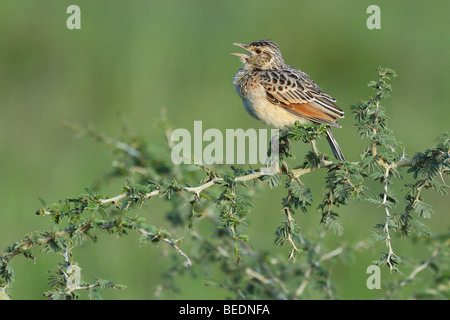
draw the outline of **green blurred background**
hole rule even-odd
[[[113,137],[120,137],[123,118],[137,135],[155,143],[164,143],[162,131],[153,124],[163,107],[173,127],[192,129],[194,120],[203,120],[203,130],[210,128],[266,128],[246,114],[232,86],[233,75],[241,66],[237,58],[228,54],[237,51],[232,42],[249,42],[270,37],[280,45],[286,62],[305,71],[327,92],[335,97],[347,116],[341,122],[343,129],[333,131],[348,159],[357,161],[363,145],[354,128],[350,107],[374,93],[365,85],[377,77],[376,66],[395,68],[399,77],[393,80],[393,93],[385,105],[391,118],[390,125],[398,139],[404,143],[408,154],[433,146],[435,137],[449,129],[450,73],[449,51],[450,47],[449,19],[450,1],[352,1],[348,0],[292,1],[229,1],[123,1],[1,0],[0,8],[0,200],[2,206],[0,222],[0,250],[35,230],[46,230],[51,222],[33,214],[40,207],[39,196],[51,202],[78,195],[109,170],[113,157],[104,146],[88,138],[80,139],[63,125],[64,120],[93,127]],[[74,252],[88,282],[96,275],[127,285],[128,289],[120,291],[106,291],[103,297],[111,299],[152,299],[168,260],[157,246],[138,246],[137,235],[119,239],[101,235],[98,245],[86,244]],[[274,231],[283,218],[280,203],[283,193],[281,188],[271,191],[266,188],[249,217],[250,223],[247,231],[255,248],[265,248],[287,258],[287,249],[273,246]],[[61,257],[37,255],[36,265],[19,257],[12,263],[17,273],[12,299],[40,299],[47,288],[47,270],[55,266]],[[335,280],[340,298],[377,298],[380,293],[366,289],[366,268],[385,248],[381,243],[375,252],[360,252],[351,264],[338,265]],[[340,210],[346,231],[342,237],[327,234],[330,243],[355,242],[368,236],[374,224],[383,220],[384,212],[367,203],[355,202]],[[204,287],[201,279],[179,278],[180,295],[164,294],[162,298],[201,299],[221,299],[227,295],[220,288]],[[448,199],[426,192],[426,197],[436,213],[428,223],[434,233],[448,231]],[[430,253],[410,241],[395,238],[396,254],[423,259]],[[375,3],[381,7],[381,30],[370,30],[366,27],[367,7]],[[81,30],[66,29],[67,6],[75,4],[81,7]],[[300,216],[302,228],[314,233],[321,217],[313,207],[306,215]],[[320,199],[323,171],[305,176],[304,183],[311,185],[316,201]],[[159,215],[157,207],[143,207],[139,212],[150,223],[163,226],[168,223]],[[124,181],[115,181],[102,192],[114,195],[119,192]],[[383,277],[392,279],[400,276],[386,272]],[[296,152],[305,152],[304,146],[299,145]]]

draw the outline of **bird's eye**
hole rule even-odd
[[[258,55],[259,54],[262,52],[260,49],[256,49],[255,51]]]

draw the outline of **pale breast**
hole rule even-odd
[[[287,125],[291,125],[298,121],[303,124],[309,122],[309,121],[294,115],[282,107],[271,103],[266,97],[266,92],[259,82],[259,76],[255,73],[245,73],[242,69],[235,75],[233,84],[237,92],[242,99],[245,110],[253,117],[272,127],[282,129]]]

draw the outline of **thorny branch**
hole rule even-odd
[[[299,177],[320,169],[327,169],[327,200],[324,212],[331,218],[337,216],[333,207],[346,203],[334,189],[343,188],[347,194],[360,192],[347,173],[352,167],[365,168],[381,167],[381,180],[383,184],[383,194],[378,203],[385,208],[385,219],[383,227],[388,254],[384,261],[391,270],[395,270],[396,256],[392,248],[391,225],[397,217],[390,209],[392,201],[388,186],[392,175],[396,174],[398,168],[409,167],[418,174],[422,167],[430,171],[425,174],[434,175],[435,170],[445,184],[441,173],[448,173],[448,166],[432,168],[445,162],[445,156],[449,154],[448,149],[433,149],[427,159],[426,154],[410,157],[403,155],[399,158],[392,146],[398,147],[397,143],[385,128],[384,117],[384,109],[379,102],[391,89],[385,82],[386,71],[379,70],[380,77],[377,83],[369,85],[377,90],[377,96],[355,108],[361,137],[369,139],[369,147],[363,152],[361,161],[336,163],[322,156],[311,133],[319,135],[315,128],[306,130],[296,129],[297,138],[311,143],[312,151],[300,167],[290,169],[284,159],[278,168],[278,160],[275,172],[264,170],[221,176],[215,172],[196,186],[181,186],[174,183],[170,192],[182,195],[183,199],[192,204],[192,215],[194,215],[194,205],[201,196],[210,199],[209,195],[203,192],[218,185],[233,191],[227,195],[224,190],[227,213],[226,211],[219,221],[206,212],[212,208],[202,209],[202,215],[214,222],[217,227],[228,226],[219,232],[228,234],[234,241],[235,250],[237,250],[237,239],[241,239],[237,227],[243,219],[235,210],[240,200],[235,185],[248,181],[269,180],[274,177],[285,175],[288,181],[288,195],[282,208],[287,218],[288,227],[295,226],[294,210],[299,206],[306,211],[305,199],[296,198],[295,206],[292,206],[293,190],[289,184],[296,181],[302,186]],[[289,259],[294,261],[295,253],[300,251],[294,241],[299,241],[309,252],[306,263],[301,266],[302,277],[301,282],[293,286],[292,298],[304,298],[320,270],[322,277],[321,284],[329,298],[333,298],[330,276],[322,267],[321,263],[343,254],[344,244],[323,254],[321,241],[307,243],[301,234],[296,234],[291,230],[284,234],[283,240],[291,245]],[[80,234],[89,234],[91,229],[96,228],[106,230],[126,226],[121,217],[114,222],[100,223],[92,217],[77,224],[70,224],[63,230],[40,233],[41,237],[28,236],[0,255],[2,277],[6,279],[7,267],[14,256],[21,254],[27,256],[31,254],[27,251],[36,245],[46,245],[65,237],[66,240]],[[124,192],[112,197],[94,196],[79,201],[82,206],[73,209],[74,215],[81,213],[86,206],[93,205],[98,209],[104,210],[111,204],[120,209],[124,208],[120,203],[130,200],[125,208],[134,203],[142,203],[158,195],[166,194],[168,189],[156,183],[152,188],[140,185],[139,193],[134,193],[131,188],[124,188]],[[265,289],[279,291],[274,296],[281,298],[289,297],[291,284],[278,273],[279,269],[275,267],[276,273],[270,269],[270,264],[261,257],[257,264],[244,266],[245,275],[253,281],[263,284]],[[87,134],[99,141],[123,153],[132,164],[130,168],[139,167],[142,175],[148,176],[147,172],[152,166],[147,164],[146,151],[98,133],[90,127]],[[126,228],[135,230],[152,242],[162,241],[168,244],[185,259],[186,263],[176,267],[192,266],[192,261],[198,261],[197,253],[188,256],[179,247],[180,241],[172,239],[168,232],[156,231],[147,225],[137,223],[131,226],[131,222]],[[235,266],[226,265],[230,260],[229,243],[212,243],[211,239],[206,239],[193,230],[190,234],[199,242],[202,250],[209,246],[213,247],[213,255],[219,255],[216,259],[224,264],[224,270],[234,270]],[[430,178],[419,180],[415,187],[415,191],[402,217],[408,215],[409,210],[421,201],[421,190],[435,186]],[[400,288],[412,281],[418,273],[429,267],[442,249],[439,245],[432,253],[430,258],[414,269],[408,278],[399,283]],[[237,284],[222,286],[235,292],[239,298],[246,298],[250,295]],[[68,294],[78,290],[89,290],[101,285],[100,281],[89,285],[71,287]],[[168,170],[173,177],[183,178],[183,169],[179,167]],[[54,208],[45,206],[40,215],[54,216]],[[257,256],[244,242],[242,245],[248,254]],[[165,133],[170,144],[170,129],[166,128]],[[325,236],[325,227],[319,235],[319,240]],[[7,279],[3,288],[7,288],[11,281]],[[340,175],[331,175],[342,169]],[[296,268],[296,263],[291,263],[292,268]],[[163,176],[159,171],[158,180]],[[229,219],[234,219],[235,224],[231,223]],[[289,149],[287,157],[291,156]]]

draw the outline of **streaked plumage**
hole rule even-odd
[[[248,45],[240,44],[234,44],[248,51],[251,55],[232,53],[240,58],[244,67],[238,71],[234,77],[233,85],[241,98],[247,112],[252,116],[270,126],[281,129],[298,121],[303,124],[311,122],[327,124],[332,127],[341,127],[337,120],[344,117],[344,112],[335,104],[336,100],[320,89],[317,85],[305,72],[285,64],[278,45],[270,40],[259,40]],[[334,154],[338,160],[344,161],[345,159],[339,146],[334,138],[329,126],[327,132],[327,137]]]

